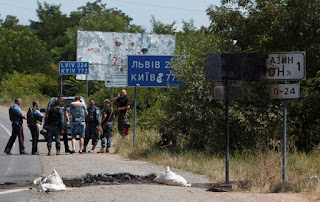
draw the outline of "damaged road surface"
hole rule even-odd
[[[71,178],[62,178],[62,179],[64,183],[67,187],[78,187],[94,185],[109,185],[130,184],[147,184],[154,183],[153,179],[157,176],[155,174],[151,174],[147,176],[134,175],[130,173],[123,173],[109,174],[111,173],[99,174],[94,175],[89,173],[88,173],[83,177],[69,179]]]

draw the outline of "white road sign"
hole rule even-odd
[[[278,84],[276,85],[271,85],[270,87],[269,96],[270,94],[270,99],[295,99],[299,98],[300,94],[300,88],[299,84]]]
[[[282,52],[280,53],[272,53],[268,54],[268,57],[266,61],[267,72],[266,73],[262,78],[262,79],[267,80],[304,80],[306,76],[306,65],[305,60],[306,62],[306,56],[305,52]]]

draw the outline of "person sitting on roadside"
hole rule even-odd
[[[160,148],[166,148],[171,147],[176,144],[176,139],[171,133],[167,132],[166,127],[161,127],[159,131],[160,135],[161,135],[161,139],[159,143],[160,144]]]

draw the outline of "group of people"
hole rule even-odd
[[[77,135],[79,135],[79,153],[81,154],[87,151],[87,147],[91,138],[92,142],[92,149],[88,152],[94,152],[100,135],[102,149],[97,153],[108,153],[111,146],[111,138],[113,135],[113,122],[115,115],[109,99],[104,99],[104,108],[101,117],[99,108],[95,104],[95,100],[91,97],[88,108],[81,101],[79,96],[77,96],[70,106],[71,121],[65,107],[63,107],[63,96],[58,96],[57,98],[47,112],[45,116],[39,111],[39,101],[35,100],[32,107],[32,118],[27,117],[32,120],[28,126],[31,132],[32,140],[32,155],[39,155],[38,148],[39,128],[44,118],[44,123],[43,128],[47,129],[47,134],[46,138],[48,151],[48,155],[51,155],[53,137],[55,137],[56,155],[60,155],[60,147],[61,149],[60,139],[61,135],[63,136],[65,149],[65,153],[75,153]],[[23,119],[27,119],[26,115],[20,110],[21,99],[16,97],[15,103],[12,107],[11,114],[9,109],[10,119],[12,123],[12,134],[3,152],[9,155],[17,136],[18,136],[19,142],[20,154],[26,154],[24,146]],[[121,136],[125,137],[128,130],[126,125],[131,102],[126,90],[122,89],[120,94],[112,99],[112,102],[117,105],[118,129]],[[71,140],[72,150],[69,149],[68,138],[66,131],[68,125],[71,125]]]
[[[12,123],[12,134],[9,139],[5,148],[4,153],[10,155],[11,150],[16,139],[18,136],[19,144],[19,148],[20,154],[27,154],[25,151],[24,142],[23,123],[23,119],[27,119],[26,115],[21,112],[20,106],[21,102],[21,98],[16,98],[15,100],[15,104],[9,108],[9,113],[10,119]],[[31,132],[32,140],[32,149],[31,153],[34,155],[38,155],[38,147],[37,149],[39,134],[39,125],[40,125],[42,121],[44,116],[43,115],[39,110],[39,103],[36,99],[35,101],[33,101],[32,111],[34,119],[34,125],[30,125],[29,128]]]

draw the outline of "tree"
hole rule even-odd
[[[0,28],[0,70],[2,73],[0,76],[0,80],[4,75],[6,73],[12,73],[14,70],[21,73],[22,72],[29,74],[40,72],[45,73],[52,76],[54,73],[51,67],[51,55],[46,50],[42,41],[41,41],[29,31],[25,29],[20,31],[15,31],[11,29]]]
[[[12,29],[13,30],[18,31],[26,29],[26,27],[22,25],[19,25],[19,20],[15,17],[17,16],[8,15],[7,16],[4,22],[3,21],[2,24],[0,20],[1,27],[8,29]]]
[[[232,1],[228,0],[224,0],[221,7],[212,6],[207,9],[207,13],[211,21],[210,30],[216,33],[223,38],[223,52],[286,52],[306,50],[307,55],[307,80],[300,82],[303,90],[299,101],[293,100],[289,103],[288,112],[289,116],[288,125],[288,138],[297,146],[299,150],[310,151],[320,143],[319,129],[318,124],[319,110],[316,104],[320,101],[318,96],[319,94],[318,84],[319,76],[318,68],[320,64],[319,32],[320,28],[320,2],[311,0],[302,1],[296,0],[236,0]],[[280,121],[281,113],[278,107],[281,107],[280,102],[274,101],[270,101],[267,97],[267,82],[254,82],[244,84],[246,88],[251,89],[255,94],[251,93],[247,95],[247,100],[239,104],[241,116],[245,115],[242,122],[246,133],[242,137],[255,134],[259,134],[261,142],[267,143],[271,140],[277,140],[281,138],[281,126],[276,123]]]
[[[45,2],[42,4],[38,1],[38,9],[36,10],[39,20],[40,21],[31,21],[30,27],[35,33],[39,38],[41,40],[45,42],[48,50],[50,50],[56,47],[63,47],[68,41],[66,37],[64,36],[65,32],[69,27],[74,26],[73,22],[68,18],[66,14],[62,14],[60,10],[61,5],[51,5]]]
[[[166,24],[160,21],[157,21],[153,15],[150,21],[152,26],[152,32],[158,34],[175,34],[176,30],[177,30],[176,23],[175,21],[170,24]]]

